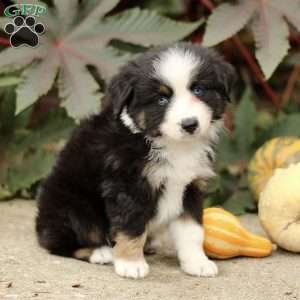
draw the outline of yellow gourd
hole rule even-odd
[[[300,162],[300,139],[296,137],[279,137],[271,140],[266,143],[259,149],[258,149],[250,163],[248,169],[248,178],[249,186],[253,193],[256,199],[258,200],[261,192],[262,192],[268,181],[272,176],[277,168],[287,168],[290,164]]]
[[[205,208],[203,216],[203,221],[205,233],[204,248],[207,255],[214,258],[224,259],[239,256],[262,257],[270,255],[273,247],[271,242],[267,239],[251,233],[246,230],[235,216],[221,208]]]
[[[300,163],[294,164],[285,169],[278,169],[269,181],[261,194],[259,202],[259,216],[262,224],[271,239],[280,247],[293,252],[300,253]]]

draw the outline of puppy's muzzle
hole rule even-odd
[[[182,120],[181,125],[182,129],[190,134],[193,134],[198,127],[199,127],[199,123],[197,119],[198,118],[193,117],[191,118],[187,118]]]

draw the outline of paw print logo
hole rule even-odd
[[[13,19],[12,23],[7,23],[4,29],[6,33],[11,35],[10,40],[11,46],[17,48],[21,46],[28,46],[33,48],[39,45],[39,35],[42,35],[46,29],[42,23],[37,23],[35,18],[32,16],[27,16],[26,18],[22,16],[18,16]]]

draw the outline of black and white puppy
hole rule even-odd
[[[199,276],[216,276],[218,267],[206,257],[202,247],[204,235],[202,224],[202,196],[194,182],[198,179],[206,180],[214,176],[213,164],[214,150],[223,121],[222,119],[233,79],[233,68],[212,51],[189,43],[177,43],[177,44],[148,51],[121,69],[120,73],[113,78],[108,88],[106,105],[101,113],[91,117],[81,123],[61,153],[51,174],[44,183],[39,196],[38,212],[36,228],[40,245],[54,254],[73,257],[98,264],[113,263],[116,273],[125,277],[138,278],[146,276],[150,269],[144,257],[144,250],[147,241],[163,228],[167,229],[173,239],[182,270],[189,274]]]

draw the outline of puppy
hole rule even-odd
[[[145,277],[150,270],[144,256],[145,243],[163,228],[168,230],[173,240],[182,270],[190,275],[201,276],[215,276],[218,272],[216,264],[206,257],[202,247],[204,236],[202,224],[202,196],[195,183],[197,179],[207,180],[213,176],[214,150],[223,121],[222,120],[234,74],[233,68],[222,60],[215,52],[189,43],[178,43],[174,45],[158,48],[147,52],[128,64],[112,79],[107,92],[107,100],[102,112],[85,120],[75,131],[60,155],[50,175],[43,184],[39,197],[36,227],[39,243],[53,254],[67,256],[100,264],[113,263],[115,271],[120,276],[134,278]]]

